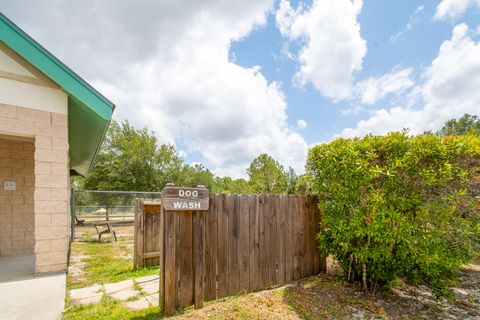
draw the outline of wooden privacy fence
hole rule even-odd
[[[209,301],[244,292],[257,290],[283,284],[325,271],[325,258],[320,256],[317,249],[316,238],[320,216],[315,196],[269,195],[245,195],[211,194],[208,211],[163,211],[158,215],[159,208],[152,210],[150,204],[145,204],[143,208],[143,221],[137,225],[145,229],[135,236],[136,241],[143,236],[143,248],[149,248],[151,253],[145,252],[135,256],[136,261],[149,265],[160,262],[160,306],[166,315],[174,314],[176,308],[189,306],[195,304],[196,309],[202,307],[204,301]],[[155,247],[155,242],[159,242],[159,247]],[[142,210],[138,201],[139,213]]]

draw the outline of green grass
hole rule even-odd
[[[137,311],[131,310],[125,307],[119,302],[105,295],[99,304],[94,304],[83,306],[76,306],[68,308],[64,315],[64,320],[83,320],[87,319],[106,320],[122,320],[126,319],[133,320],[143,320],[158,319],[159,309],[158,307],[152,307]]]
[[[110,283],[150,275],[154,275],[158,274],[158,267],[153,267],[134,270],[132,257],[133,251],[132,240],[127,238],[122,238],[117,242],[98,242],[94,236],[87,234],[80,240],[72,243],[72,257],[85,256],[81,261],[85,264],[81,268],[83,274],[79,277],[68,276],[67,281],[68,288],[71,289],[89,286],[96,283],[101,284]],[[133,320],[138,319],[158,319],[159,307],[152,307],[142,310],[137,311],[126,308],[119,302],[105,295],[101,302],[97,304],[78,306],[71,306],[67,299],[66,305],[69,306],[64,314],[64,319],[78,320],[91,319],[97,319],[101,320],[105,319],[129,319]],[[128,300],[135,300],[139,297],[137,297]],[[135,283],[135,287],[140,287]]]
[[[79,277],[73,277],[69,276],[68,283],[68,288],[78,288],[88,286],[97,283],[102,284],[120,281],[150,275],[158,274],[158,267],[151,267],[134,270],[132,257],[133,251],[132,240],[121,239],[117,242],[98,242],[90,237],[85,237],[83,240],[72,243],[72,255],[80,255],[87,256],[81,260],[86,264],[81,269],[85,272]]]

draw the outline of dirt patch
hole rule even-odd
[[[284,304],[282,294],[283,288],[263,291],[247,295],[237,296],[206,304],[203,309],[197,310],[186,310],[185,313],[171,317],[171,319],[226,319],[230,320],[237,319],[290,319],[294,320],[301,319],[288,305]]]
[[[90,237],[97,238],[98,236],[94,226],[92,225],[88,225],[84,226],[79,226],[75,227],[75,234],[77,239],[81,239],[86,237]],[[130,236],[133,240],[134,229],[134,225],[117,225],[113,224],[113,229],[116,233],[117,237],[125,237],[130,238]]]
[[[72,280],[79,281],[83,281],[85,280],[84,273],[85,275],[84,269],[86,264],[83,260],[88,258],[88,256],[80,254],[76,255],[73,255],[70,257],[68,271],[68,275],[71,279]]]
[[[359,286],[341,280],[330,274],[320,275],[300,282],[296,285],[287,288],[284,297],[287,304],[291,305],[302,318],[309,319],[406,319],[480,319],[480,265],[474,264],[465,266],[459,273],[459,281],[458,286],[450,288],[450,295],[446,298],[436,298],[430,287],[403,285],[391,290],[365,296]]]

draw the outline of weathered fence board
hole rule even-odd
[[[228,194],[226,198],[227,200],[228,227],[229,251],[229,260],[228,267],[229,271],[228,286],[228,295],[236,295],[239,291],[239,279],[238,246],[238,224],[239,216],[238,207],[239,197],[232,195]]]
[[[193,246],[193,215],[191,211],[177,212],[175,217],[178,217],[177,234],[177,243],[176,247],[177,261],[176,266],[178,285],[178,307],[185,307],[193,304],[194,273],[193,259],[194,255]]]
[[[292,218],[291,209],[293,207],[289,198],[287,196],[283,197],[282,206],[284,210],[285,220],[285,282],[288,283],[293,281],[294,252],[293,226],[293,222]]]
[[[205,273],[204,295],[205,301],[215,300],[217,296],[216,288],[217,284],[216,277],[217,273],[216,269],[217,265],[217,226],[218,198],[212,197],[210,199],[210,211],[205,216],[205,260],[204,268],[205,267],[204,275]]]
[[[167,314],[173,314],[175,311],[178,299],[177,294],[176,261],[176,256],[175,252],[176,244],[176,221],[178,220],[178,216],[171,214],[165,215],[165,239],[164,237],[165,255],[164,260],[165,276],[164,301],[164,312]],[[161,265],[159,269],[163,269]]]
[[[134,268],[140,268],[146,266],[154,266],[159,265],[160,257],[160,239],[163,238],[161,233],[164,228],[160,228],[161,222],[161,205],[159,201],[155,202],[150,201],[146,201],[142,199],[135,199],[135,213],[134,236]]]
[[[137,200],[135,239],[135,266],[140,267],[146,265],[160,264],[160,305],[165,314],[173,314],[176,308],[192,305],[200,309],[204,302],[244,292],[257,290],[287,283],[325,270],[325,259],[318,254],[316,237],[320,216],[314,196],[270,195],[237,195],[211,194],[208,211],[161,211],[159,203],[154,204]]]
[[[228,232],[229,218],[227,209],[226,204],[226,195],[222,194],[217,197],[218,206],[217,211],[218,226],[217,245],[217,265],[218,263],[217,282],[218,287],[217,298],[219,299],[228,296],[229,288],[228,289],[229,279],[229,256],[228,252],[229,244],[229,236]]]
[[[245,292],[249,291],[249,228],[249,207],[248,196],[242,194],[239,198],[239,238],[239,273],[240,277],[239,282],[239,292]]]
[[[269,230],[266,233],[266,244],[268,255],[268,266],[267,264],[268,275],[267,286],[271,286],[276,284],[276,217],[275,198],[276,196],[272,194],[267,196],[265,208],[266,207],[267,212],[266,213],[266,230]]]
[[[198,211],[194,213],[193,229],[194,257],[193,255],[194,273],[194,302],[195,308],[203,308],[204,294],[205,280],[204,276],[205,274],[204,270],[205,262],[204,256],[205,250],[205,224],[205,211]]]
[[[259,260],[259,218],[258,205],[259,197],[252,195],[248,195],[249,213],[249,270],[248,268],[249,276],[249,290],[254,291],[260,289],[259,278],[258,266]]]

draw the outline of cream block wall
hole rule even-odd
[[[19,181],[16,185],[22,188],[16,193],[6,194],[0,191],[0,255],[10,255],[34,253],[36,258],[36,273],[64,271],[67,263],[69,198],[68,137],[67,119],[68,107],[68,96],[61,88],[7,47],[0,42],[0,135],[5,147],[0,144],[0,151],[4,158],[0,158],[0,177]],[[19,143],[18,138],[31,141]],[[0,187],[3,191],[3,180]],[[18,142],[10,142],[16,138]]]
[[[0,138],[0,249],[0,256],[6,256],[32,254],[34,251],[35,242],[34,237],[34,208],[33,204],[34,198],[34,143],[32,138],[30,141],[12,140]],[[3,187],[4,181],[12,181],[16,182],[16,190],[6,191]]]
[[[34,246],[33,251],[36,257],[36,273],[65,271],[67,266],[69,197],[68,138],[67,115],[58,113],[3,104],[0,104],[0,134],[6,134],[21,137],[29,137],[34,139],[33,158],[33,188],[29,191],[34,193],[32,199],[34,217]],[[9,203],[5,203],[6,209],[9,209]]]

